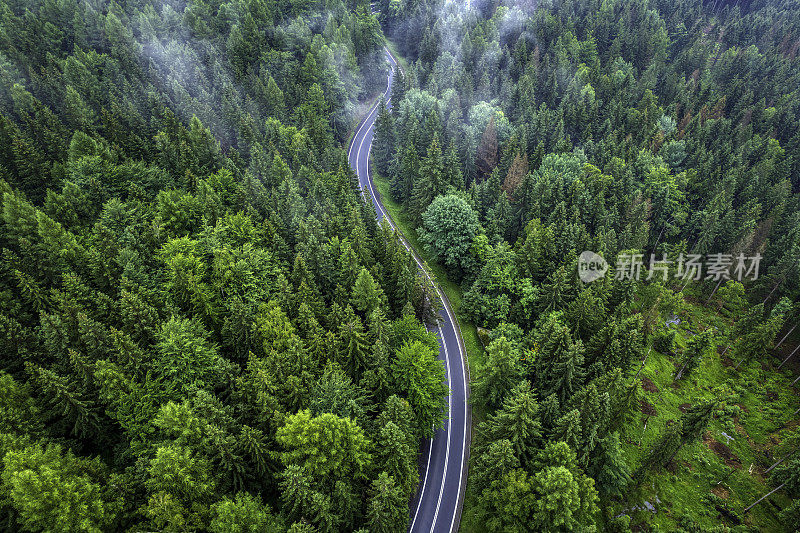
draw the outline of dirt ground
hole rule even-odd
[[[644,390],[648,392],[659,392],[658,388],[649,378],[645,377],[641,379],[641,385],[643,389]]]
[[[653,405],[645,399],[640,399],[640,409],[643,414],[653,416],[657,414],[657,412]]]
[[[711,489],[711,492],[722,499],[727,499],[731,492],[722,485],[717,485]]]
[[[708,447],[726,463],[726,465],[732,468],[740,469],[742,465],[741,460],[732,452],[728,446],[710,437],[708,438],[704,438],[704,441]]]

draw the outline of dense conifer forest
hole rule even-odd
[[[481,345],[471,353],[472,399],[476,412],[467,501],[462,531],[661,531],[794,530],[800,519],[800,471],[797,392],[795,359],[782,364],[797,346],[800,225],[800,10],[796,3],[766,0],[746,3],[644,0],[557,0],[542,2],[378,1],[383,31],[409,63],[392,94],[392,109],[380,108],[373,157],[382,189],[404,227],[453,283],[463,323],[476,326]],[[599,279],[583,279],[582,251],[607,259],[607,274]],[[780,490],[750,509],[762,495],[780,486]]]
[[[436,336],[437,294],[397,235],[362,195],[347,156],[348,139],[373,103],[378,107],[371,163],[376,185],[397,226],[430,264],[459,316],[471,370],[472,442],[460,532],[795,531],[800,520],[800,284],[800,6],[791,0],[472,0],[0,0],[0,530],[40,532],[170,531],[334,533],[407,531],[420,482],[421,445],[446,423],[449,390]],[[397,52],[391,103],[382,98],[389,69],[383,47]]]
[[[361,197],[341,145],[353,123],[358,102],[385,85],[382,31],[366,3],[253,0],[231,2],[4,1],[0,13],[0,177],[2,220],[0,224],[0,361],[0,529],[8,531],[401,531],[407,526],[409,501],[416,489],[418,443],[440,422],[447,389],[435,339],[420,322],[430,313],[429,288],[420,281],[412,258]]]

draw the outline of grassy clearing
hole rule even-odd
[[[386,40],[386,46],[397,61],[399,65],[404,72],[407,72],[409,67],[409,63],[398,51],[395,44],[393,42]]]
[[[699,305],[689,305],[682,314],[678,331],[676,355],[665,355],[652,351],[641,374],[645,399],[657,412],[648,418],[641,412],[627,427],[622,441],[624,452],[631,467],[638,466],[651,445],[663,432],[667,422],[678,418],[684,408],[704,399],[725,399],[727,407],[712,421],[702,440],[684,447],[678,454],[671,470],[662,470],[648,475],[643,483],[622,502],[613,505],[613,515],[635,506],[642,507],[645,500],[655,505],[655,513],[645,510],[628,511],[632,525],[647,525],[659,531],[673,531],[688,517],[705,530],[723,524],[733,527],[737,521],[719,511],[726,508],[740,518],[744,509],[772,488],[762,475],[763,469],[772,462],[766,453],[779,442],[776,431],[783,425],[798,422],[792,414],[800,405],[800,400],[789,384],[788,373],[778,373],[770,366],[754,361],[735,370],[727,354],[723,357],[717,352],[706,358],[692,374],[675,383],[673,377],[680,365],[678,361],[688,339],[708,326],[724,326],[725,320]],[[757,527],[763,531],[785,531],[777,516],[778,511],[791,503],[785,495],[776,493],[745,515],[743,523]]]
[[[712,326],[726,332],[731,322],[702,305],[689,303],[681,314],[674,354],[662,354],[652,350],[640,375],[644,398],[655,410],[656,414],[649,417],[640,411],[624,426],[621,441],[628,464],[635,469],[664,430],[668,422],[679,418],[683,410],[699,401],[714,398],[724,400],[724,409],[713,419],[701,440],[683,447],[669,468],[647,474],[643,482],[621,500],[600,502],[608,516],[629,513],[634,531],[674,531],[693,522],[699,531],[709,531],[723,524],[730,527],[737,526],[736,518],[742,519],[742,525],[772,532],[788,531],[778,518],[779,511],[791,504],[791,500],[779,491],[744,515],[742,511],[773,488],[763,470],[781,455],[779,429],[796,426],[800,421],[793,413],[800,407],[800,398],[790,384],[794,377],[788,369],[778,372],[772,362],[752,361],[735,370],[729,351],[722,357],[717,350],[704,359],[692,374],[674,382],[683,351],[692,335]],[[485,531],[475,512],[478,496],[468,489],[460,531]],[[646,511],[644,501],[652,504],[656,512]],[[693,293],[687,289],[686,295],[691,302]],[[727,344],[720,338],[718,344]]]

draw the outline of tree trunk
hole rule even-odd
[[[730,477],[735,471],[735,469],[731,468],[730,468],[724,477],[719,481],[718,481],[716,485],[718,486],[730,478]]]
[[[760,502],[779,490],[786,484],[782,482],[782,484],[765,495],[760,498],[755,502],[745,509],[744,509],[742,513],[743,515],[749,512],[750,508],[751,509]]]
[[[717,284],[711,294],[707,300],[705,305],[709,305],[708,304],[718,289],[723,279],[721,276]]]
[[[796,328],[798,324],[795,324],[783,338],[776,344],[775,348],[779,347],[791,334]]]
[[[799,344],[790,355],[785,358],[779,366],[778,369],[779,370],[800,348],[800,344]]]
[[[670,457],[665,463],[665,467],[671,463],[679,451],[681,450],[685,443],[681,441],[681,443],[678,447],[673,453]]]
[[[641,371],[644,367],[647,359],[652,348],[652,345],[648,350],[648,351],[643,360],[642,361],[640,368],[634,378],[635,381],[639,376],[641,372]]]
[[[680,369],[676,375],[674,379],[674,382],[680,380],[682,376],[682,374],[685,368],[688,363],[688,361],[686,361]]]
[[[784,275],[774,286],[762,303],[766,303],[767,301],[772,295],[778,287],[782,282],[785,276],[785,273]]]
[[[769,473],[773,468],[777,466],[786,459],[789,458],[794,455],[797,451],[797,449],[790,453],[790,454],[786,455],[782,458],[769,467],[764,473]]]
[[[639,440],[638,446],[640,446],[644,436],[650,416],[651,415],[647,415],[647,417],[645,421],[641,437],[640,438],[640,442]]]

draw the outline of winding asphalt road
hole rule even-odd
[[[423,267],[420,259],[399,231],[399,237],[438,294],[444,305],[440,323],[432,330],[437,332],[440,346],[439,358],[444,362],[450,392],[448,400],[449,407],[445,427],[436,431],[433,439],[425,442],[422,448],[420,467],[420,487],[410,509],[411,516],[410,531],[416,533],[449,533],[458,530],[466,482],[470,439],[469,426],[470,411],[468,403],[469,389],[464,345],[457,328],[455,316],[448,300]],[[392,220],[381,203],[372,180],[369,157],[373,138],[379,99],[359,126],[351,142],[348,153],[349,163],[356,173],[365,199],[372,201],[379,219],[386,218],[391,227],[397,231]],[[387,49],[386,56],[391,68],[388,74],[386,91],[383,96],[387,102],[387,106],[391,106],[391,90],[395,69],[399,68],[395,59]]]

